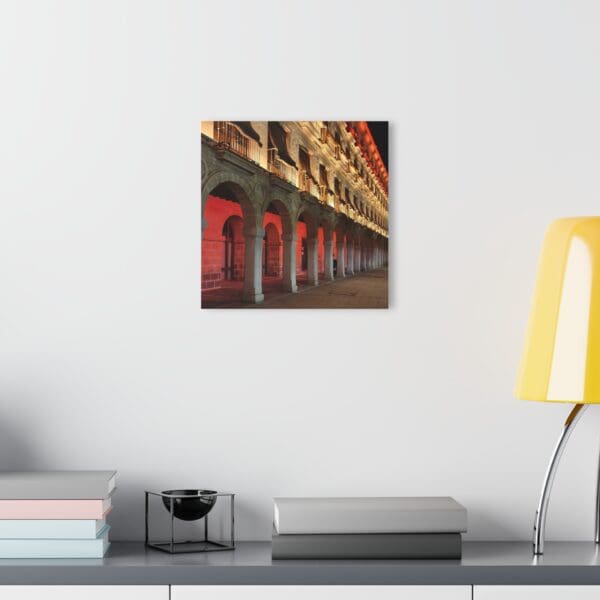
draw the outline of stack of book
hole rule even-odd
[[[116,472],[112,471],[50,471],[46,472],[0,472],[0,558],[101,558],[107,550],[109,545],[106,517],[112,507],[111,495],[115,487]]]
[[[461,535],[467,529],[467,513],[465,508],[450,497],[388,497],[384,498],[278,498],[274,500],[274,528],[272,542],[272,559],[456,559],[461,557],[462,542]]]

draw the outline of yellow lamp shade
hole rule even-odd
[[[520,370],[514,394],[519,398],[530,400],[581,403],[600,403],[600,216],[557,219],[549,228],[545,236]]]

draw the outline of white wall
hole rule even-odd
[[[0,11],[0,205],[0,467],[5,468],[117,468],[121,477],[112,521],[116,540],[142,537],[143,489],[198,485],[238,491],[240,537],[268,539],[273,495],[392,494],[450,494],[470,509],[469,539],[529,539],[542,473],[568,407],[516,401],[512,394],[542,235],[550,220],[565,215],[598,214],[600,191],[600,4],[586,1],[359,1],[82,2],[3,2]],[[224,118],[264,119],[390,119],[391,125],[392,284],[390,311],[200,311],[199,306],[200,184],[200,119]],[[550,511],[547,534],[554,539],[591,539],[600,413],[592,408],[585,416],[564,457]]]

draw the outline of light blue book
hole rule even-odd
[[[99,533],[95,539],[0,539],[0,559],[8,559],[17,558],[21,559],[70,558],[102,558],[109,548],[108,533],[110,528],[107,524]]]
[[[36,520],[0,519],[0,539],[96,539],[106,525],[106,519],[94,520],[70,520],[56,519],[46,520],[42,519]]]

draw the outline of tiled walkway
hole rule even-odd
[[[240,303],[241,291],[241,283],[235,282],[229,288],[203,293],[202,304],[203,308],[387,308],[388,300],[387,269],[379,269],[361,273],[344,279],[331,282],[322,282],[318,287],[309,287],[299,282],[299,292],[294,294],[279,292],[280,284],[279,280],[265,280],[262,285],[266,300],[258,305]]]

